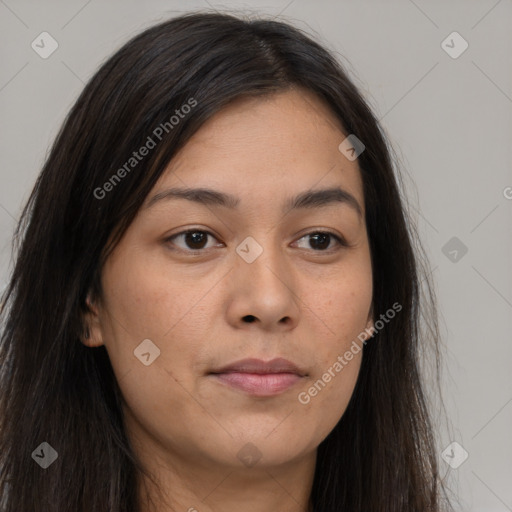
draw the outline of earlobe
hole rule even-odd
[[[103,339],[98,321],[87,317],[84,319],[85,325],[81,339],[81,342],[85,345],[89,347],[97,347],[103,345]]]

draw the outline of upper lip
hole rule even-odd
[[[229,364],[213,371],[211,373],[217,374],[235,372],[242,373],[265,374],[290,373],[303,376],[307,373],[292,362],[283,358],[276,358],[268,361],[252,358],[247,358]]]

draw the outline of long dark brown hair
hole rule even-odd
[[[347,410],[319,448],[311,498],[315,512],[436,512],[441,510],[443,484],[438,472],[435,441],[420,370],[423,349],[428,346],[435,361],[439,359],[435,296],[421,256],[422,250],[407,211],[391,148],[375,116],[334,55],[302,31],[286,22],[202,11],[185,14],[149,28],[129,41],[104,63],[87,84],[65,120],[21,216],[14,238],[15,267],[3,299],[0,363],[0,491],[2,512],[136,512],[139,508],[136,483],[144,470],[135,456],[123,427],[121,396],[105,347],[89,348],[82,343],[87,292],[101,298],[100,276],[102,266],[173,156],[208,119],[234,99],[267,95],[294,87],[306,88],[327,104],[349,134],[355,134],[367,147],[358,159],[362,176],[373,273],[373,310],[375,320],[397,301],[403,310],[365,345],[357,384]],[[33,461],[33,452],[45,441],[58,452],[58,459],[46,470]],[[118,172],[152,134],[157,146],[125,174]],[[169,121],[178,108],[194,104],[176,124]],[[424,312],[430,320],[427,330],[420,326]],[[160,126],[161,138],[156,141],[155,129]]]

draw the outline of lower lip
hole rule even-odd
[[[302,378],[296,374],[286,373],[260,374],[232,372],[223,374],[213,374],[217,379],[230,386],[241,390],[249,394],[256,396],[272,396],[284,392],[293,386]]]

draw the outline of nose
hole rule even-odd
[[[229,288],[231,296],[229,300],[228,319],[231,324],[239,328],[252,323],[259,328],[267,331],[286,330],[293,328],[298,322],[301,301],[298,295],[297,284],[291,267],[287,264],[286,257],[279,248],[272,248],[268,244],[257,258],[251,262],[237,255],[235,259],[235,267],[232,271]]]

